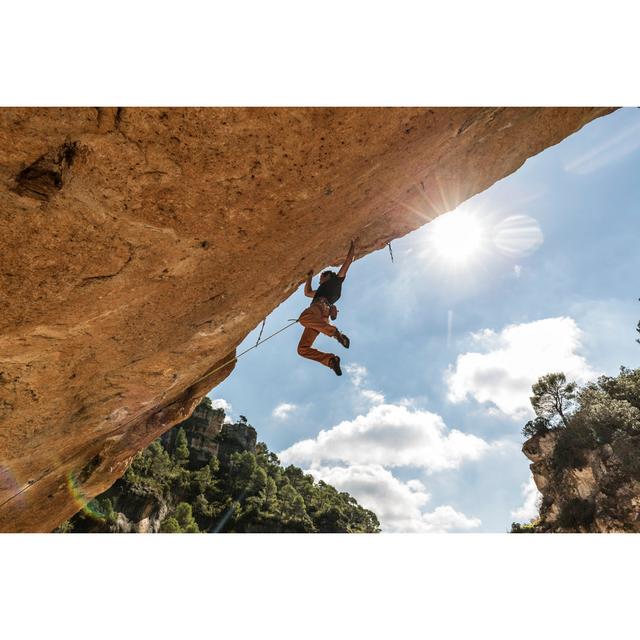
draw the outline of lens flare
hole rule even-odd
[[[96,508],[96,503],[91,499],[87,499],[82,489],[73,472],[69,472],[67,475],[67,488],[72,498],[81,511],[86,515],[95,520],[104,522],[106,514]]]
[[[22,504],[25,500],[19,483],[9,467],[0,466],[0,501],[3,502],[6,500],[15,500]]]
[[[535,251],[543,242],[544,238],[538,222],[533,218],[529,216],[520,214],[507,217],[496,225],[494,232],[494,244],[499,251],[509,257],[515,257],[529,254]]]

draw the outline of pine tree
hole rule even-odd
[[[176,438],[176,446],[174,456],[176,463],[181,466],[186,467],[189,461],[190,453],[186,436],[184,431],[181,427],[178,432]]]
[[[532,386],[533,396],[529,399],[537,416],[545,419],[552,423],[560,419],[566,428],[568,424],[567,415],[574,403],[577,387],[576,382],[567,382],[565,374],[561,373],[551,373],[543,376]]]

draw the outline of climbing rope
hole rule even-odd
[[[284,331],[298,322],[298,318],[287,324],[287,325],[260,341],[260,339],[255,344],[229,360],[195,380],[190,386],[193,386],[223,368],[234,362],[247,353]],[[263,323],[263,329],[264,327],[264,321]]]

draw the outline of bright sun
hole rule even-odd
[[[475,216],[465,211],[453,211],[438,218],[430,224],[429,245],[429,250],[434,252],[439,259],[454,266],[464,266],[471,262],[479,253],[485,241],[486,232],[483,226]]]

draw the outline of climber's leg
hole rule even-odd
[[[313,343],[320,333],[333,337],[340,335],[336,327],[330,324],[323,311],[323,306],[318,304],[313,304],[300,315],[299,322],[305,327],[298,346],[298,354],[304,357],[321,363],[330,368],[334,369],[334,358],[337,358],[334,354],[322,352],[316,349],[312,348]]]
[[[324,365],[331,368],[331,362],[334,357],[334,354],[322,352],[311,347],[313,343],[319,334],[318,331],[310,327],[306,327],[304,330],[298,345],[297,351],[300,356],[319,362]]]

